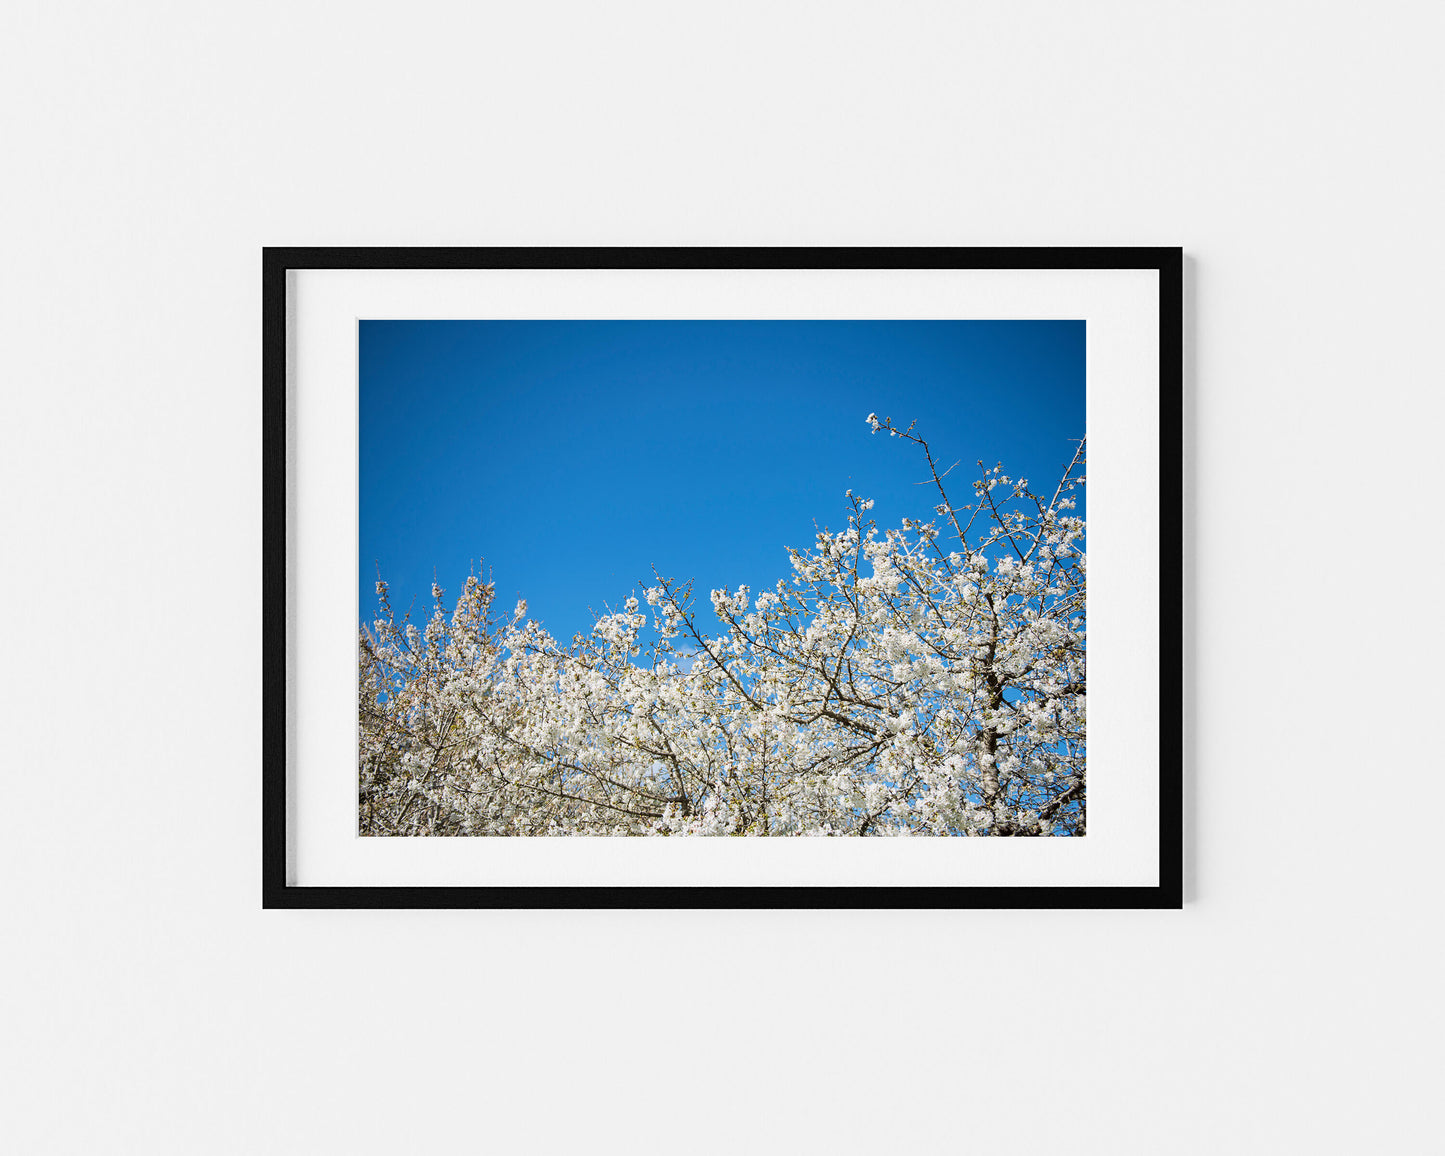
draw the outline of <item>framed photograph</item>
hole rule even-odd
[[[1158,248],[306,249],[264,249],[264,639],[263,902],[266,907],[1179,907],[1182,903],[1182,251]]]

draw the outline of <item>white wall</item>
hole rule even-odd
[[[1439,1082],[1438,743],[1440,622],[1436,600],[1442,168],[1439,4],[598,4],[61,4],[11,0],[0,13],[0,309],[4,756],[0,1129],[13,1152],[581,1151],[1072,1150],[1105,1153],[1421,1150]],[[1191,271],[1191,901],[1183,913],[290,913],[259,910],[260,247],[264,244],[1184,244]]]

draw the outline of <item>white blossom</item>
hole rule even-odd
[[[811,549],[789,551],[790,575],[753,596],[747,585],[711,590],[701,615],[689,584],[660,578],[566,646],[553,639],[519,599],[509,619],[495,617],[495,585],[471,576],[449,616],[434,583],[435,612],[422,626],[393,618],[386,582],[377,581],[379,613],[360,637],[360,823],[365,834],[836,835],[1077,835],[1085,833],[1086,676],[1085,523],[1075,514],[1085,466],[1081,447],[1051,502],[1036,497],[995,467],[976,486],[977,508],[951,504],[937,475],[941,526],[907,519],[885,533],[863,516],[875,503],[847,493],[853,515],[845,530],[817,532]],[[927,447],[917,435],[870,414],[866,424]]]

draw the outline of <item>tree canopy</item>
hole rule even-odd
[[[818,531],[811,548],[790,550],[790,576],[755,594],[747,586],[710,590],[707,603],[718,626],[704,630],[692,585],[656,574],[625,605],[564,646],[528,615],[525,600],[504,616],[495,608],[495,585],[473,574],[450,607],[435,584],[431,617],[422,627],[393,615],[385,582],[377,581],[379,615],[359,637],[359,820],[364,835],[1081,835],[1085,833],[1085,522],[1075,512],[1084,482],[1085,442],[1050,489],[981,465],[969,504],[954,505],[926,440],[870,413],[868,426],[919,446],[938,492],[937,519],[881,530],[869,515],[873,502],[849,492],[846,526]]]

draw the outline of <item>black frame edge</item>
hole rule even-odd
[[[262,378],[263,656],[262,908],[271,909],[1112,909],[1180,909],[1183,905],[1183,585],[1183,251],[1182,247],[774,248],[264,247],[263,254]],[[941,887],[390,887],[290,886],[287,882],[287,760],[286,449],[287,274],[291,269],[652,268],[800,268],[1153,269],[1159,272],[1160,504],[1160,733],[1159,882],[1157,886]]]
[[[262,428],[262,504],[263,510],[262,623],[262,738],[263,752],[262,819],[263,828],[262,873],[263,907],[294,906],[297,890],[286,886],[287,802],[287,723],[286,472],[287,270],[291,265],[283,250],[263,249],[262,367],[263,371]]]
[[[1160,358],[1160,604],[1160,782],[1159,819],[1161,907],[1183,908],[1183,515],[1183,248],[1172,248],[1160,252],[1159,354]]]

